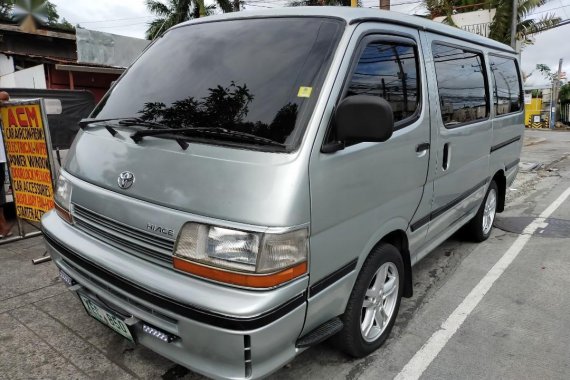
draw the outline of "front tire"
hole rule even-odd
[[[476,242],[481,242],[487,240],[491,233],[495,217],[498,198],[498,188],[495,181],[491,181],[486,195],[475,217],[466,225],[465,230],[468,238]]]
[[[366,260],[358,276],[347,305],[345,312],[341,318],[345,326],[337,338],[337,343],[343,351],[354,357],[364,357],[379,348],[388,337],[394,324],[399,309],[404,283],[404,267],[401,255],[395,247],[389,244],[382,243],[374,249]]]

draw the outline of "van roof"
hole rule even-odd
[[[265,10],[242,11],[210,16],[193,20],[180,24],[173,28],[191,24],[236,19],[261,18],[295,16],[300,17],[306,16],[319,17],[331,17],[344,20],[348,24],[353,24],[368,21],[378,21],[403,25],[436,33],[445,35],[503,51],[516,54],[516,52],[509,46],[479,35],[465,31],[455,27],[436,22],[417,16],[412,16],[397,12],[365,8],[355,8],[340,6],[308,6],[306,7],[290,7],[276,8]]]

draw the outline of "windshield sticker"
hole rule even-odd
[[[311,95],[312,91],[312,87],[308,87],[302,86],[299,88],[298,95],[296,96],[304,98],[309,98]]]

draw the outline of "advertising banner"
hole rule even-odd
[[[53,197],[54,193],[54,176],[52,172],[51,145],[42,99],[28,101],[14,102],[4,102],[0,108],[3,138],[16,210],[17,217],[32,222],[38,222],[43,214],[54,207]]]

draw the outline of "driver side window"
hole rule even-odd
[[[393,43],[385,41],[369,43],[363,50],[351,79],[345,96],[362,95],[369,95],[382,97],[391,104],[396,129],[403,127],[417,112],[420,102],[420,95],[419,72],[416,48],[411,44]]]

